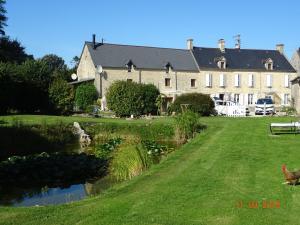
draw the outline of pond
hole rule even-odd
[[[109,159],[95,156],[95,152],[96,142],[92,143],[89,148],[83,148],[79,143],[78,139],[72,136],[70,127],[65,127],[65,125],[60,125],[55,127],[51,126],[39,127],[0,127],[0,134],[3,134],[0,146],[0,205],[17,207],[20,206],[36,206],[61,204],[80,200],[90,196],[96,195],[109,188],[117,182],[108,175]],[[173,150],[179,146],[165,138],[159,143],[170,147],[167,149]],[[98,144],[104,143],[102,139]],[[47,152],[41,152],[42,149]]]
[[[106,174],[107,166],[103,161],[88,153],[87,149],[82,149],[77,141],[66,145],[63,153],[57,154],[48,154],[44,153],[37,155],[34,159],[31,155],[22,161],[24,157],[16,157],[16,164],[12,163],[4,166],[14,175],[5,174],[1,169],[1,162],[0,165],[0,195],[0,205],[17,207],[22,206],[33,206],[54,205],[77,201],[87,197],[96,195],[114,185],[117,181],[113,180]],[[106,170],[99,173],[94,171],[101,171],[103,167]],[[169,141],[168,145],[176,146]],[[165,144],[168,142],[162,142]],[[12,169],[10,171],[8,167]]]
[[[33,186],[25,187],[26,186],[16,184],[15,186],[0,186],[0,205],[5,206],[12,206],[16,207],[21,206],[34,206],[53,205],[60,204],[77,201],[83,199],[87,197],[96,195],[100,193],[114,184],[114,182],[106,178],[95,180],[83,183],[75,184],[63,184],[55,186],[49,187],[47,185],[42,187],[38,186],[37,187]]]

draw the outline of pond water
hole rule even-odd
[[[66,184],[53,187],[44,186],[42,187],[26,187],[22,186],[6,187],[0,187],[0,205],[5,206],[12,206],[16,207],[21,206],[34,206],[53,205],[60,204],[77,201],[85,198],[89,196],[93,196],[99,194],[104,190],[110,187],[114,182],[107,178],[104,178],[92,181],[78,184],[72,184],[68,186]]]
[[[109,187],[111,182],[107,178],[91,179],[87,181],[81,177],[78,181],[68,181],[60,180],[50,181],[46,186],[44,182],[38,183],[30,183],[27,178],[27,182],[18,181],[14,182],[0,182],[0,205],[5,206],[25,206],[48,205],[61,204],[80,200],[88,196],[97,194],[101,192],[105,188]],[[82,148],[79,143],[77,139],[70,143],[65,146],[60,152],[65,153],[80,154],[84,153],[87,149]],[[102,183],[100,188],[99,183]]]
[[[61,204],[80,200],[90,196],[96,195],[107,189],[117,182],[111,180],[107,175],[106,177],[87,179],[89,180],[83,179],[76,181],[67,182],[63,180],[59,180],[54,182],[45,183],[37,184],[22,182],[22,180],[12,183],[8,183],[0,182],[0,205],[5,206],[11,206],[15,207],[24,206],[36,206]],[[64,150],[64,152],[75,153],[81,154],[87,149],[82,149],[77,141],[67,145]],[[173,145],[170,143],[162,143],[164,144]]]

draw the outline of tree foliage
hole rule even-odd
[[[67,115],[71,113],[73,109],[74,97],[74,93],[73,86],[69,85],[66,81],[60,78],[54,80],[50,86],[49,89],[49,99],[52,105],[52,107],[55,111],[55,113]]]
[[[67,66],[65,65],[65,61],[60,57],[54,54],[48,54],[44,56],[40,59],[40,60],[45,63],[46,63],[52,73],[56,70],[62,71],[60,70],[66,70]]]
[[[46,65],[40,62],[32,60],[29,60],[19,65],[12,63],[0,63],[0,109],[1,113],[5,113],[9,110],[16,110],[20,112],[27,112],[31,113],[36,112],[44,112],[48,110],[48,93],[49,77],[49,73],[48,69]]]
[[[5,16],[6,12],[6,8],[5,10],[4,5],[7,2],[4,0],[0,0],[0,33],[1,35],[5,35],[4,27],[7,26],[6,21],[7,21],[7,17]]]
[[[157,112],[156,100],[159,94],[158,89],[154,85],[150,84],[139,84],[134,82],[122,81],[115,81],[109,88],[106,95],[108,108],[112,110],[119,116],[128,116],[133,115],[138,116],[144,114],[153,113]]]
[[[88,106],[92,105],[97,98],[98,96],[97,91],[94,85],[92,84],[82,84],[76,88],[75,101],[76,106],[83,110],[86,110]]]
[[[12,40],[8,37],[1,37],[0,40],[0,61],[3,62],[8,62],[20,64],[28,59],[33,59],[33,56],[31,55],[27,55],[25,51],[25,49],[21,44],[21,43],[16,40]]]
[[[201,115],[202,116],[208,116],[214,113],[214,103],[212,99],[211,99],[209,95],[207,95],[199,93],[190,93],[186,94],[183,94],[177,97],[174,102],[170,107],[168,110],[171,112],[181,113],[183,110],[188,109]]]

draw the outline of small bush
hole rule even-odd
[[[169,113],[175,112],[180,114],[183,110],[187,110],[186,109],[183,105],[184,104],[188,104],[187,109],[188,109],[202,116],[208,116],[214,113],[214,103],[212,99],[211,99],[209,95],[207,95],[199,93],[190,93],[186,94],[183,94],[177,97],[172,105],[168,108]]]
[[[291,116],[297,114],[297,112],[295,108],[290,106],[283,106],[281,109],[281,111],[286,113],[287,116]]]
[[[96,101],[98,96],[97,91],[94,85],[92,84],[83,84],[79,86],[78,86],[76,90],[75,99],[76,106],[83,110],[87,110],[85,109],[90,105],[91,105]]]
[[[74,91],[72,86],[68,84],[65,80],[61,79],[55,79],[49,88],[49,99],[55,112],[57,113],[66,115],[71,113],[73,109],[74,97]]]
[[[176,123],[176,129],[179,135],[179,139],[186,140],[194,137],[196,133],[200,130],[202,126],[201,125],[199,122],[199,115],[196,113],[189,110],[187,111],[182,113],[175,117]]]
[[[156,100],[159,93],[158,89],[154,85],[150,84],[139,84],[135,82],[119,81],[115,81],[109,88],[106,95],[107,99],[107,104],[108,108],[115,112],[117,116],[128,116],[133,115],[138,116],[144,114],[153,113],[157,112]]]

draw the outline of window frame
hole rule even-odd
[[[190,87],[192,88],[196,88],[196,79],[191,79],[190,82]]]
[[[171,87],[171,78],[165,78],[165,87]]]

